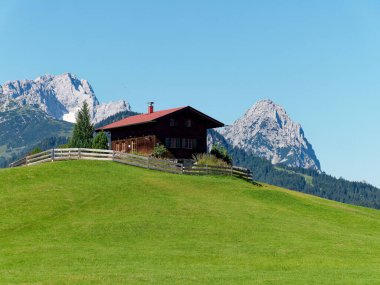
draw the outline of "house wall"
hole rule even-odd
[[[138,137],[113,140],[112,143],[112,149],[117,151],[129,153],[137,153],[146,155],[150,155],[153,151],[154,148],[156,144],[156,136],[152,135],[148,136]]]

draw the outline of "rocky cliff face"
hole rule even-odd
[[[222,137],[214,135],[209,137],[209,144],[216,140],[224,144],[228,143],[230,147],[234,147],[242,149],[249,153],[266,159],[275,164],[281,163],[289,166],[316,169],[320,171],[320,164],[311,145],[306,138],[300,124],[293,122],[284,109],[270,100],[262,100],[254,105],[239,119],[232,124],[218,131]]]
[[[130,110],[130,106],[127,101],[122,101],[106,103],[99,103],[91,86],[87,80],[79,79],[74,75],[69,73],[56,76],[48,75],[39,77],[34,80],[20,80],[7,82],[0,87],[0,112],[7,111],[29,105],[38,108],[54,118],[60,120],[64,120],[70,122],[75,122],[75,114],[85,101],[88,103],[90,110],[93,123],[96,123],[110,116],[120,112]]]

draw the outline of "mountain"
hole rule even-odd
[[[238,147],[233,147],[222,134],[214,130],[210,130],[208,134],[208,143],[210,147],[214,142],[226,147],[228,154],[232,157],[234,165],[244,167],[250,169],[254,180],[314,195],[336,201],[350,204],[380,209],[380,189],[377,188],[367,183],[359,182],[354,182],[339,178],[334,177],[318,169],[296,167],[292,167],[281,164],[272,165],[271,161],[267,160]]]
[[[231,125],[217,131],[221,135],[211,132],[209,139],[210,144],[215,141],[220,141],[224,145],[228,144],[232,148],[238,148],[243,150],[247,153],[269,160],[274,164],[282,164],[293,167],[299,167],[318,170],[321,169],[320,164],[311,145],[306,138],[300,124],[294,122],[286,112],[284,108],[276,104],[270,100],[262,100],[253,105],[245,114]]]
[[[85,101],[88,103],[93,123],[96,123],[110,116],[123,111],[130,111],[130,107],[129,103],[123,100],[115,102],[105,103],[99,103],[91,86],[87,80],[79,79],[74,75],[70,73],[66,73],[57,76],[47,75],[39,77],[34,80],[19,80],[7,82],[0,87],[0,112],[12,110],[29,105],[40,109],[57,120],[62,120],[70,122],[75,122],[75,114]]]
[[[219,130],[208,130],[208,144],[210,148],[215,142],[225,147],[232,158],[234,165],[249,168],[255,180],[337,201],[357,205],[380,209],[380,189],[364,182],[353,182],[340,178],[336,178],[321,171],[320,164],[311,145],[306,138],[300,125],[292,121],[284,109],[270,100],[263,100],[255,104],[246,112],[244,116],[236,121],[232,125]]]
[[[23,156],[35,147],[44,145],[48,148],[56,146],[56,145],[66,143],[71,133],[73,124],[67,122],[56,120],[44,112],[39,109],[28,106],[16,109],[12,109],[4,112],[0,112],[0,167],[5,167],[11,162]]]

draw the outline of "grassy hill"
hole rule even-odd
[[[0,170],[0,284],[7,284],[364,284],[376,284],[380,278],[380,211],[347,205],[271,186],[258,187],[238,179],[226,177],[195,177],[169,174],[116,164],[111,162],[73,161],[51,163],[30,167]]]

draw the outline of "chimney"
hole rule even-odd
[[[150,114],[154,112],[154,102],[148,102],[148,114]]]

